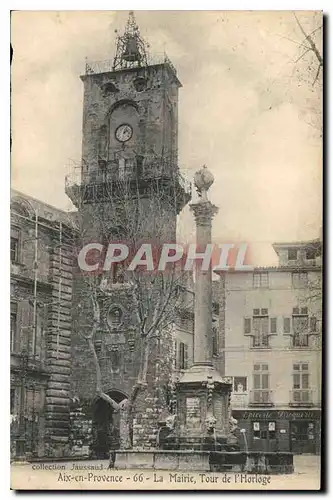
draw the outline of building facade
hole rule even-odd
[[[222,311],[225,342],[225,369],[228,376],[233,376],[233,390],[231,400],[232,412],[242,430],[241,445],[246,450],[291,451],[295,453],[319,453],[320,444],[322,367],[321,362],[322,316],[321,257],[321,242],[315,241],[273,244],[279,259],[278,267],[257,268],[252,271],[227,273],[222,277],[225,305]]]
[[[10,243],[11,277],[10,350],[11,385],[10,390],[11,432],[11,454],[14,458],[18,456],[37,457],[52,455],[56,449],[65,449],[68,454],[69,414],[69,393],[71,366],[70,337],[72,278],[72,240],[71,215],[24,194],[13,190],[11,194],[11,238]]]

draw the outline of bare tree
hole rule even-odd
[[[142,243],[149,242],[156,251],[155,260],[159,258],[159,245],[165,242],[174,243],[176,231],[176,216],[183,204],[185,192],[180,188],[178,172],[174,172],[170,180],[161,176],[147,184],[147,190],[142,192],[141,187],[130,178],[109,182],[103,173],[104,201],[95,202],[90,205],[90,224],[88,224],[83,205],[78,214],[76,232],[79,247],[91,238],[91,224],[95,233],[101,235],[103,244],[118,242],[125,243],[130,249],[130,255],[124,263],[112,264],[110,271],[101,270],[96,275],[81,276],[82,282],[81,297],[84,303],[85,314],[80,316],[76,327],[87,344],[94,365],[96,378],[96,395],[104,400],[116,411],[124,411],[127,431],[126,436],[122,436],[123,445],[130,448],[133,429],[133,418],[136,400],[147,387],[147,375],[149,366],[152,361],[152,354],[171,334],[171,327],[175,317],[175,311],[179,303],[183,305],[184,300],[180,291],[184,282],[184,273],[172,263],[164,270],[156,270],[147,272],[142,266],[130,271],[128,267],[129,261],[140,247]],[[100,359],[96,350],[96,335],[101,326],[101,306],[104,297],[115,297],[120,290],[125,290],[131,304],[133,325],[137,333],[137,341],[140,352],[135,382],[132,386],[128,399],[118,403],[105,392],[103,385],[103,372]],[[87,299],[90,303],[91,311],[87,310]]]
[[[322,16],[318,21],[318,15],[314,13],[307,26],[300,20],[299,15],[293,13],[295,19],[297,30],[301,35],[300,40],[291,40],[298,48],[297,55],[294,61],[293,69],[293,77],[296,81],[298,86],[303,88],[304,92],[300,93],[300,98],[299,105],[301,118],[316,131],[322,135],[323,122],[322,103],[323,67],[323,54],[322,47],[323,31]],[[294,99],[298,99],[296,92]]]
[[[298,317],[294,326],[297,334],[307,343],[308,335],[319,334],[320,338],[321,328],[322,306],[322,282],[321,261],[322,243],[320,239],[316,239],[308,242],[299,259],[296,269],[293,273],[294,284],[298,289],[298,298],[301,305],[298,312],[302,316],[302,305],[306,310],[303,317]]]
[[[294,16],[297,24],[304,38],[300,44],[300,48],[304,50],[297,60],[296,63],[301,60],[309,53],[310,53],[314,56],[315,62],[314,66],[316,67],[315,74],[312,84],[313,87],[319,80],[320,74],[323,68],[323,63],[322,50],[319,46],[315,40],[314,36],[317,32],[322,30],[323,26],[322,23],[318,26],[308,34],[306,32],[299,20],[295,12],[294,11]],[[308,70],[312,71],[313,67],[309,65]]]

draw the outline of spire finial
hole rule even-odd
[[[141,36],[138,26],[135,19],[134,12],[130,11],[123,36],[117,33],[116,46],[116,54],[114,59],[113,68],[114,70],[127,68],[138,67],[148,65],[147,58],[147,45]]]

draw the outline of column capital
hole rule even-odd
[[[191,204],[190,207],[191,210],[194,214],[195,220],[197,225],[205,226],[210,225],[212,220],[214,216],[218,211],[218,207],[213,204],[209,201],[201,201]]]

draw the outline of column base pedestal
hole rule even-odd
[[[177,418],[174,432],[167,437],[164,444],[165,449],[191,450],[202,451],[225,451],[229,450],[228,441],[230,436],[229,427],[229,399],[231,388],[231,377],[222,377],[211,363],[197,363],[183,373],[176,386],[177,398]]]

